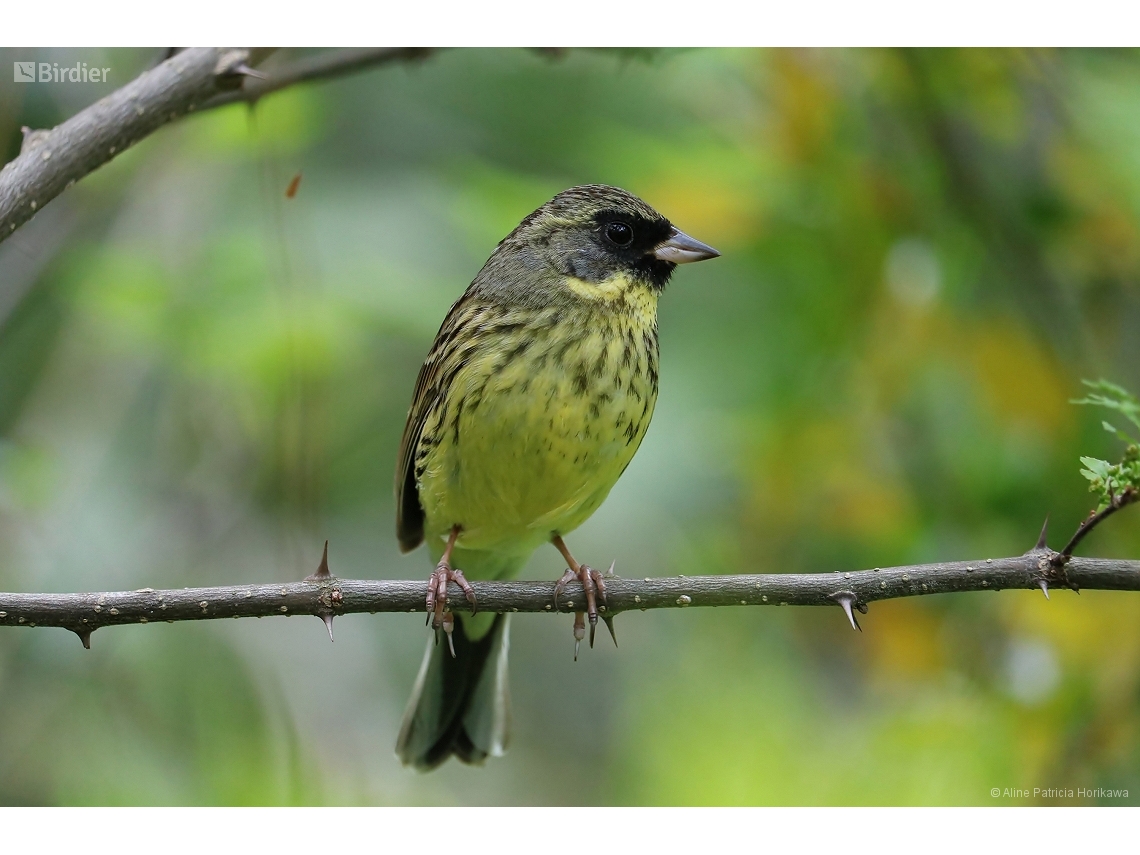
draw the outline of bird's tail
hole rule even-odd
[[[509,642],[509,614],[472,616],[456,615],[453,636],[455,654],[454,659],[445,640],[430,640],[403,719],[395,750],[401,761],[422,771],[433,769],[454,753],[464,763],[479,764],[489,755],[500,756],[506,749],[510,719],[510,707],[507,674]]]

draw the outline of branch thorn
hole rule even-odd
[[[618,647],[614,625],[614,617],[607,615],[602,617],[611,636],[615,645],[615,648]]]
[[[329,570],[328,561],[328,540],[326,540],[324,546],[322,558],[319,566],[316,572],[310,576],[306,577],[305,581],[316,582],[320,582],[325,580],[331,578],[331,574]]]
[[[1043,593],[1047,601],[1050,599],[1048,583],[1045,579],[1039,579],[1037,583],[1043,592]]]
[[[861,627],[856,619],[852,607],[859,608],[859,604],[856,595],[850,592],[844,591],[832,595],[831,598],[837,602],[843,610],[849,621],[853,629],[861,632]]]
[[[232,73],[243,76],[251,77],[263,80],[268,80],[269,76],[257,70],[252,68],[247,64],[243,62],[233,68]]]
[[[79,637],[82,644],[85,649],[91,649],[91,635],[93,630],[76,629],[72,631]]]
[[[22,126],[21,131],[23,136],[22,139],[20,152],[22,153],[40,144],[49,134],[51,130],[45,129],[33,129],[27,126]]]
[[[334,617],[331,613],[327,613],[320,616],[327,630],[331,642],[335,641],[333,633],[333,621]]]
[[[1047,549],[1047,531],[1049,520],[1049,516],[1047,515],[1035,547],[1035,550],[1042,550]]]

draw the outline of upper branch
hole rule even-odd
[[[255,72],[248,66],[265,52],[220,48],[191,48],[177,54],[49,131],[33,131],[27,134],[20,155],[0,170],[0,243],[62,191],[164,125],[194,110],[209,109],[238,101],[253,102],[270,93],[295,84],[355,72],[376,64],[426,57],[430,48],[375,48],[332,51],[286,63],[269,76]]]
[[[0,170],[0,241],[5,239],[60,192],[162,126],[210,100],[218,94],[239,87],[251,53],[246,49],[192,48],[175,55],[49,131],[28,133],[21,154]]]

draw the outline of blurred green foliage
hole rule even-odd
[[[1124,441],[1127,445],[1120,463],[1114,464],[1098,458],[1082,457],[1081,461],[1085,468],[1080,472],[1090,483],[1090,491],[1096,493],[1099,500],[1097,511],[1102,511],[1113,505],[1136,500],[1135,495],[1140,492],[1140,441],[1129,433],[1104,420],[1102,425],[1111,434]],[[1094,391],[1085,398],[1072,402],[1076,404],[1099,406],[1111,410],[1124,417],[1136,428],[1140,428],[1140,400],[1118,385],[1102,379],[1095,382],[1083,381]]]
[[[1085,375],[1140,389],[1140,54],[1128,51],[860,50],[453,51],[395,66],[190,118],[163,130],[66,192],[0,248],[0,587],[9,590],[91,590],[299,579],[314,568],[326,536],[337,575],[426,578],[426,557],[399,558],[393,534],[392,466],[418,366],[444,313],[517,220],[558,191],[579,182],[613,182],[640,195],[724,258],[680,271],[661,302],[662,386],[657,416],[640,452],[602,510],[572,538],[575,550],[628,575],[837,570],[1013,554],[1029,548],[1046,513],[1063,539],[1090,509],[1077,458],[1120,454],[1093,411],[1069,405]],[[332,646],[314,619],[127,627],[96,632],[90,652],[61,630],[0,631],[0,801],[10,804],[524,803],[669,804],[1004,804],[991,787],[1126,787],[1140,803],[1140,601],[1133,594],[1001,592],[877,603],[854,635],[838,610],[751,609],[626,615],[618,622],[621,650],[602,645],[574,664],[569,623],[539,616],[515,620],[512,655],[515,737],[510,754],[478,771],[453,764],[428,777],[400,769],[391,749],[426,634],[416,615],[343,618]],[[104,94],[98,85],[0,84],[0,147],[15,156],[22,126],[50,126]],[[147,67],[157,51],[5,51],[1,57],[110,65],[112,89]],[[1136,513],[1123,512],[1081,544],[1085,554],[1140,557]],[[526,575],[553,579],[560,570],[554,552],[537,555]]]

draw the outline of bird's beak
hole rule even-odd
[[[674,228],[668,239],[657,246],[654,250],[654,254],[657,259],[671,262],[677,264],[683,264],[717,257],[721,254],[710,246],[701,242]]]

